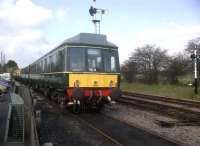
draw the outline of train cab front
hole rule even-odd
[[[69,76],[69,87],[67,90],[67,94],[70,100],[67,105],[72,105],[77,103],[87,105],[91,107],[100,106],[104,105],[106,103],[113,104],[116,99],[121,97],[121,91],[119,88],[119,83],[120,81],[119,74],[96,73],[95,73],[70,73]]]
[[[110,102],[120,96],[119,83],[120,69],[119,64],[118,47],[112,43],[108,41],[106,35],[94,34],[83,33],[69,40],[69,45],[67,48],[67,80],[67,95],[69,98],[68,104],[81,103],[88,105],[87,104],[92,106],[96,104],[100,104],[106,102]]]

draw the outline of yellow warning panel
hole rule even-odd
[[[118,76],[117,74],[103,74],[93,73],[95,74],[91,73],[70,73],[69,76],[69,87],[73,87],[77,85],[77,83],[79,87],[109,87],[113,86],[111,87],[115,87],[117,86]]]

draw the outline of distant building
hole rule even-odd
[[[19,69],[17,69],[13,71],[12,75],[15,76],[19,76],[21,72],[21,70]]]

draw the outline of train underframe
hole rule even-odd
[[[92,89],[84,88],[68,88],[67,91],[67,96],[69,100],[68,101],[67,105],[73,107],[73,111],[75,112],[84,111],[89,109],[91,110],[100,111],[104,104],[110,104],[114,103],[112,100],[111,96],[113,96],[113,94],[112,92],[116,90],[117,90],[117,88],[114,90],[115,89],[103,88],[105,89],[97,88],[90,88]]]
[[[65,91],[66,93],[65,95],[60,89],[60,91],[53,89],[45,89],[46,91],[45,95],[50,98],[50,99],[55,101],[63,107],[66,107],[76,113],[84,112],[89,110],[90,111],[94,111],[99,112],[105,104],[113,104],[115,99],[120,97],[121,95],[121,93],[119,89],[117,88],[97,89],[99,88],[94,89],[74,88],[69,88]]]
[[[46,86],[39,84],[31,82],[22,82],[26,84],[27,84],[32,88],[42,92],[43,94],[51,100],[52,100],[58,103],[62,107],[66,107],[71,110],[75,113],[77,113],[89,111],[94,111],[99,112],[105,104],[112,104],[117,98],[121,97],[121,92],[119,88],[84,88],[78,87],[70,88],[66,88],[66,90],[53,88],[48,86]]]

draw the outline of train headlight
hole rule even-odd
[[[94,87],[98,86],[98,81],[93,81],[93,86],[96,86]]]
[[[80,81],[78,80],[77,79],[74,83],[74,87],[80,87]]]
[[[113,87],[114,83],[112,80],[110,80],[109,85],[109,87]]]

